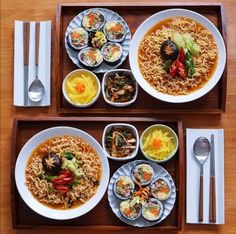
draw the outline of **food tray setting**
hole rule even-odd
[[[181,121],[171,120],[159,120],[155,118],[141,118],[113,117],[109,118],[105,117],[70,117],[66,118],[62,117],[50,117],[48,118],[38,118],[32,119],[22,118],[14,119],[13,132],[13,146],[11,166],[12,193],[12,205],[13,227],[18,228],[47,227],[67,227],[78,228],[89,233],[99,230],[109,233],[116,230],[126,233],[131,230],[132,226],[150,226],[147,230],[151,233],[158,231],[176,231],[181,229],[182,225],[184,201],[183,199],[184,189],[184,167],[185,163],[184,154],[183,130]],[[66,134],[71,133],[72,135],[81,134],[82,138],[90,142],[98,153],[104,140],[103,133],[106,126],[118,123],[120,125],[124,124],[123,131],[132,125],[137,129],[137,136],[145,145],[145,139],[141,136],[145,129],[151,126],[165,126],[175,132],[178,140],[177,151],[174,156],[161,164],[157,164],[146,159],[139,149],[135,158],[125,159],[129,161],[114,160],[107,157],[105,153],[102,153],[107,159],[101,159],[102,163],[102,168],[107,168],[106,161],[108,158],[109,165],[108,170],[102,171],[106,178],[102,179],[101,188],[107,185],[110,180],[107,192],[104,195],[99,202],[93,205],[84,214],[81,207],[72,220],[74,207],[69,214],[72,214],[67,220],[63,217],[60,218],[62,210],[58,210],[58,217],[53,216],[55,212],[38,215],[42,211],[37,210],[33,210],[37,204],[22,200],[26,197],[22,192],[23,185],[19,188],[20,181],[14,175],[16,172],[21,178],[21,174],[24,176],[19,170],[22,166],[24,154],[28,149],[29,145],[37,145],[45,139],[56,134],[63,135],[62,130]],[[139,184],[139,180],[133,172],[138,173],[136,169],[131,169],[131,167],[141,167],[140,163],[150,165],[153,169],[153,175],[146,184],[146,182],[139,185],[146,191],[150,185],[152,195],[149,195],[151,201],[159,202],[162,208],[158,221],[145,221],[143,217],[135,221],[139,225],[134,225],[126,220],[116,217],[117,213],[111,208],[115,205],[112,200],[116,197],[116,203],[123,200],[118,199],[115,194],[111,190],[114,179],[118,173],[123,173],[123,171],[133,171],[132,180]],[[170,195],[164,199],[158,198],[153,189],[159,177],[164,179],[169,187]],[[145,228],[140,228],[137,232],[142,233],[146,232]],[[88,203],[92,203],[93,198],[91,198]],[[140,193],[139,189],[133,193]],[[142,216],[146,218],[144,210]],[[136,196],[135,201],[140,198]],[[108,177],[109,172],[110,167],[110,177]],[[123,128],[119,127],[116,131]],[[144,199],[141,195],[140,200]],[[88,137],[88,134],[94,138]],[[97,141],[98,145],[93,142]],[[137,183],[136,189],[139,188]],[[55,157],[55,155],[50,156]]]
[[[139,4],[118,6],[116,3],[111,5],[92,3],[86,4],[58,4],[57,10],[56,27],[56,32],[57,36],[55,56],[57,63],[55,74],[55,83],[59,94],[56,99],[58,112],[62,114],[89,115],[87,114],[105,115],[110,115],[114,114],[125,115],[146,116],[151,113],[157,114],[164,113],[184,113],[207,114],[219,114],[225,112],[227,73],[226,54],[225,50],[226,44],[226,24],[223,4],[218,3],[210,4],[182,4],[177,6],[173,3],[164,4],[162,3],[154,3],[144,6]],[[152,28],[152,16],[157,22],[175,15],[175,10],[179,12],[177,15],[193,18],[204,25],[209,24],[209,28],[206,26],[215,37],[219,54],[217,60],[223,59],[214,71],[220,75],[212,82],[207,82],[207,87],[200,88],[201,92],[192,91],[188,98],[178,97],[173,96],[170,101],[167,95],[162,93],[158,96],[155,91],[140,75],[136,68],[136,43],[140,44],[140,38],[144,36],[147,31]],[[122,57],[115,63],[110,63],[104,60],[100,66],[89,68],[89,69],[96,74],[102,85],[104,77],[104,72],[109,72],[115,68],[131,70],[135,79],[140,86],[137,93],[135,100],[128,105],[113,105],[107,101],[104,92],[103,87],[97,91],[98,97],[95,102],[85,108],[76,107],[70,104],[65,98],[62,91],[62,83],[66,76],[71,72],[81,67],[88,68],[74,59],[84,50],[88,50],[89,43],[77,51],[70,46],[68,37],[71,31],[77,27],[81,29],[85,15],[94,10],[98,14],[103,14],[107,16],[107,21],[116,19],[125,30],[123,41],[119,41],[116,50],[121,46],[123,49]],[[190,77],[194,74],[194,67],[191,71],[191,56],[195,56],[200,53],[199,59],[202,60],[201,53],[203,47],[199,48],[199,43],[194,42],[194,37],[191,37],[186,31],[180,35],[185,40],[185,45],[192,54],[187,53],[185,47],[185,65]],[[102,25],[100,31],[96,31],[97,36],[87,30],[91,41],[96,40],[102,41],[101,36],[105,31]],[[179,37],[177,40],[174,35],[171,39],[178,47]],[[170,11],[164,14],[164,19],[161,15],[153,16],[166,10]],[[129,45],[132,50],[129,54],[129,60],[127,54],[127,49]],[[177,73],[179,77],[181,72],[178,64]],[[178,61],[182,60],[179,53]],[[113,42],[108,39],[108,43],[115,43]],[[80,85],[79,92],[83,91]],[[164,62],[168,63],[168,59],[165,59]],[[102,44],[98,50],[102,50]],[[182,73],[182,77],[187,76]],[[104,94],[99,96],[100,92]],[[172,70],[173,67],[167,68]],[[182,48],[178,48],[180,52]],[[192,11],[189,14],[188,10]],[[186,100],[183,103],[182,99]],[[113,25],[112,27],[118,27]]]

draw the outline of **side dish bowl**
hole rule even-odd
[[[178,141],[178,137],[174,131],[174,130],[169,127],[165,125],[157,124],[155,124],[145,129],[140,138],[140,148],[144,157],[152,161],[159,163],[165,162],[169,160],[174,156],[178,149],[179,142]]]
[[[225,68],[226,58],[226,50],[224,41],[220,33],[214,24],[209,20],[205,17],[195,12],[189,10],[181,9],[169,9],[157,13],[153,15],[144,21],[139,27],[136,31],[132,39],[130,48],[129,59],[131,69],[135,78],[141,87],[149,94],[155,98],[166,102],[173,103],[184,103],[192,101],[197,99],[201,97],[206,94],[213,89],[220,79]],[[213,36],[217,46],[218,53],[217,64],[209,80],[200,88],[185,95],[171,95],[164,93],[158,91],[151,86],[148,82],[143,76],[140,69],[139,64],[138,58],[139,52],[139,46],[146,33],[148,33],[157,23],[176,16],[179,16],[188,18],[193,20],[199,23],[205,27]]]
[[[108,71],[104,74],[102,82],[102,94],[105,101],[107,103],[110,105],[118,107],[124,107],[130,105],[136,101],[138,94],[138,84],[135,79],[131,71],[126,69],[116,69]],[[110,98],[110,101],[107,95],[107,86],[108,78],[111,77],[115,76],[117,74],[120,76],[124,76],[128,78],[131,78],[133,85],[132,85],[134,89],[133,92],[132,97],[128,98],[130,99],[126,101],[112,101]],[[122,90],[122,88],[120,88],[118,92]],[[112,79],[113,81],[115,80],[113,79]]]
[[[110,173],[108,161],[101,146],[92,136],[85,132],[76,128],[68,127],[62,126],[64,127],[55,127],[43,130],[32,137],[28,141],[23,147],[18,155],[15,167],[15,179],[16,185],[20,195],[26,204],[33,210],[37,213],[43,216],[51,219],[60,220],[66,220],[78,217],[84,215],[96,206],[102,198],[107,188]],[[90,144],[97,153],[101,161],[102,173],[99,185],[95,194],[87,201],[83,204],[78,207],[73,208],[64,210],[58,209],[54,209],[44,205],[38,201],[28,189],[28,188],[25,184],[25,172],[27,165],[28,160],[33,150],[37,147],[43,142],[50,138],[61,135],[77,137],[81,138]]]
[[[88,70],[84,69],[78,69],[69,73],[65,78],[62,85],[62,89],[63,95],[67,102],[76,107],[83,108],[88,107],[92,105],[96,102],[99,97],[101,91],[101,87],[100,82],[97,76],[92,72]]]
[[[118,161],[121,161],[128,160],[132,159],[137,155],[139,146],[139,137],[137,129],[132,125],[124,123],[114,123],[107,125],[104,129],[102,139],[102,146],[108,158]],[[115,148],[117,155],[118,156],[112,156],[112,153],[108,150],[107,139],[110,138],[110,144],[114,144],[115,145],[117,141],[118,146],[120,143],[123,144],[122,141],[124,137],[122,135],[122,132],[118,133],[119,136],[122,136],[119,139],[115,136],[115,130],[117,133],[118,129],[125,130],[129,130],[129,134],[133,136],[129,138],[127,135],[127,139],[125,139],[126,144],[124,144],[124,150],[129,149],[130,149],[130,152],[126,153],[125,156],[119,156],[119,147],[114,147],[112,150]],[[128,142],[130,139],[130,143],[127,144],[127,140]]]

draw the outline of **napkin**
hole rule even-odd
[[[51,102],[50,86],[51,82],[51,21],[43,21],[39,22],[40,24],[39,41],[39,51],[38,72],[38,76],[41,81],[44,85],[45,89],[45,94],[43,98],[40,102],[32,102],[29,98],[25,104],[24,102],[24,93],[26,92],[25,87],[25,81],[27,82],[26,86],[29,87],[35,77],[36,72],[34,64],[35,64],[35,36],[36,22],[30,22],[29,56],[28,73],[29,74],[28,81],[25,80],[24,73],[24,54],[23,27],[24,21],[15,21],[14,44],[14,83],[13,104],[16,106],[49,106]]]
[[[204,175],[203,184],[203,222],[200,224],[224,224],[224,159],[224,129],[186,129],[186,166],[187,170],[186,187],[187,185],[186,194],[186,223],[198,223],[198,215],[199,195],[200,173],[200,165],[193,153],[193,145],[196,139],[202,136],[207,137],[210,143],[210,137],[213,133],[215,137],[215,171],[216,205],[216,223],[209,223],[209,207],[210,175],[210,153],[203,166],[204,167],[203,171]]]

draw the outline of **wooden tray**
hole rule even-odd
[[[129,118],[125,117],[113,118],[70,117],[72,118],[54,117],[56,118],[36,119],[15,119],[13,129],[13,138],[11,168],[11,181],[12,185],[11,189],[12,199],[12,212],[13,228],[25,228],[40,227],[77,228],[81,231],[86,231],[86,233],[97,233],[99,230],[108,233],[113,233],[113,231],[122,231],[122,233],[132,233],[132,230],[139,233],[155,233],[162,230],[165,231],[176,231],[181,229],[182,223],[184,204],[185,164],[183,134],[182,122],[174,120],[160,120],[153,118]],[[109,205],[106,193],[98,205],[91,211],[85,215],[75,219],[64,221],[53,220],[42,217],[30,209],[21,198],[15,185],[14,170],[16,160],[19,153],[24,144],[35,134],[44,129],[57,126],[72,126],[83,130],[94,136],[101,144],[103,130],[106,125],[115,122],[123,122],[130,123],[136,126],[140,135],[145,128],[153,124],[158,123],[166,124],[175,130],[179,138],[179,149],[174,158],[162,165],[171,175],[175,183],[177,190],[176,202],[173,209],[168,217],[164,221],[157,225],[149,228],[135,228],[124,223],[118,219],[112,211]],[[109,160],[111,175],[125,162],[120,162]],[[140,151],[136,159],[140,159],[143,158]]]
[[[96,113],[96,115],[112,114],[117,115],[145,115],[165,113],[183,113],[206,114],[218,114],[225,112],[226,92],[227,70],[227,65],[220,80],[213,90],[206,95],[199,99],[188,103],[180,104],[173,104],[160,101],[155,99],[140,88],[138,97],[135,103],[128,107],[122,108],[113,107],[105,103],[101,94],[98,101],[92,106],[87,108],[81,109],[76,108],[68,104],[64,98],[62,92],[62,81],[69,72],[78,68],[70,59],[65,50],[64,37],[65,31],[70,21],[78,14],[86,9],[93,7],[102,7],[110,9],[121,15],[130,27],[132,36],[140,24],[151,15],[160,11],[171,8],[186,8],[197,12],[205,16],[213,22],[222,34],[222,35],[226,43],[226,22],[223,3],[210,3],[206,4],[202,3],[180,3],[180,6],[175,3],[145,3],[147,2],[133,5],[122,3],[122,5],[118,3],[92,3],[70,4],[59,4],[57,8],[56,27],[56,52],[54,58],[56,61],[56,68],[55,85],[57,92],[57,109],[59,113],[64,114],[90,115]],[[129,68],[128,57],[120,68]],[[103,73],[97,76],[102,80]]]

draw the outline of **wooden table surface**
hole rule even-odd
[[[52,20],[53,24],[53,32],[55,32],[55,22],[56,8],[57,0],[42,0],[38,1],[22,0],[12,1],[14,0],[2,0],[1,5],[1,93],[1,160],[1,175],[0,179],[1,183],[1,233],[7,234],[14,233],[52,233],[82,233],[78,230],[52,229],[16,230],[12,229],[11,220],[10,183],[10,166],[11,150],[12,124],[14,116],[22,116],[29,117],[36,114],[38,116],[57,116],[55,98],[57,91],[52,89],[52,105],[48,108],[40,108],[36,109],[24,108],[17,108],[13,106],[13,37],[14,39],[13,28],[15,19],[24,20]],[[225,132],[225,225],[216,226],[204,225],[186,225],[184,217],[182,233],[220,233],[224,234],[231,233],[236,233],[236,169],[236,107],[236,81],[235,77],[236,69],[236,32],[235,28],[236,16],[236,4],[234,0],[214,1],[217,2],[224,2],[226,11],[228,39],[227,41],[228,49],[228,81],[227,94],[226,113],[219,115],[206,115],[202,116],[190,115],[177,115],[175,117],[183,120],[184,127],[201,128],[224,128]],[[52,59],[52,71],[55,70],[55,61]],[[52,57],[55,51],[54,43],[52,45]],[[62,2],[77,2],[79,1],[66,0]],[[55,74],[52,72],[52,79],[55,79]],[[209,2],[207,1],[197,1],[200,2]],[[136,0],[130,0],[131,3]],[[109,1],[103,0],[104,3]],[[144,6],[146,1],[143,1]]]

